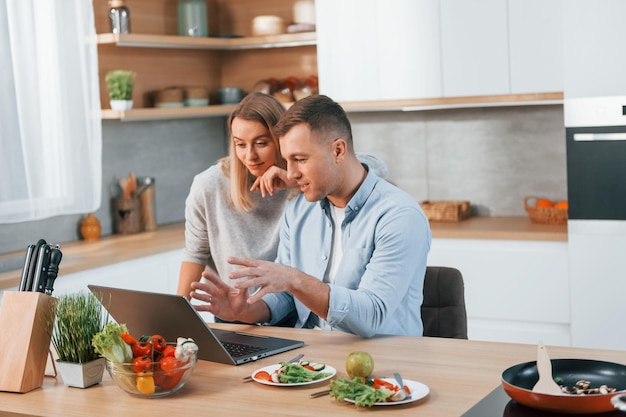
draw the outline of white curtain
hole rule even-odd
[[[102,142],[97,49],[92,0],[0,0],[0,223],[14,223],[41,219],[61,215],[92,212],[100,206],[102,175],[101,162]]]

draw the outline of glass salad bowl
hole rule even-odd
[[[166,358],[159,362],[152,363],[140,372],[134,371],[132,363],[122,363],[106,360],[106,368],[109,374],[116,385],[128,393],[134,396],[146,398],[154,398],[168,396],[180,390],[185,384],[191,375],[197,363],[197,351],[189,359],[183,362],[172,357]]]

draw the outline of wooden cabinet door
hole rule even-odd
[[[550,92],[558,92],[563,91],[563,25],[562,0],[508,0],[508,13],[510,60],[511,94]]]
[[[318,70],[321,93],[328,95],[337,101],[362,101],[441,97],[441,61],[439,51],[438,0],[343,0],[338,2],[331,0],[316,0],[316,13],[318,40]]]
[[[479,96],[505,94],[510,92],[507,23],[507,0],[441,0],[441,37],[443,80],[443,97],[470,96]]]

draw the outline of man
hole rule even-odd
[[[350,123],[343,109],[328,97],[320,95],[308,97],[297,102],[285,113],[273,130],[280,139],[281,154],[287,161],[287,178],[300,186],[301,194],[289,202],[282,220],[278,255],[275,263],[247,258],[231,257],[228,262],[242,267],[228,276],[238,280],[232,289],[211,272],[202,274],[209,282],[192,284],[192,297],[208,303],[195,307],[201,311],[208,311],[225,320],[274,324],[295,310],[298,315],[296,327],[342,330],[366,337],[382,334],[421,336],[423,331],[420,310],[423,298],[423,282],[431,237],[428,221],[418,204],[407,194],[377,176],[357,159],[354,152]],[[259,287],[256,293],[249,295],[246,288]],[[263,236],[250,236],[251,239],[263,239]]]

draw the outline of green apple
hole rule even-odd
[[[374,361],[372,357],[369,353],[361,351],[357,351],[349,354],[346,361],[346,371],[351,380],[355,377],[367,377],[371,375],[374,369]]]

